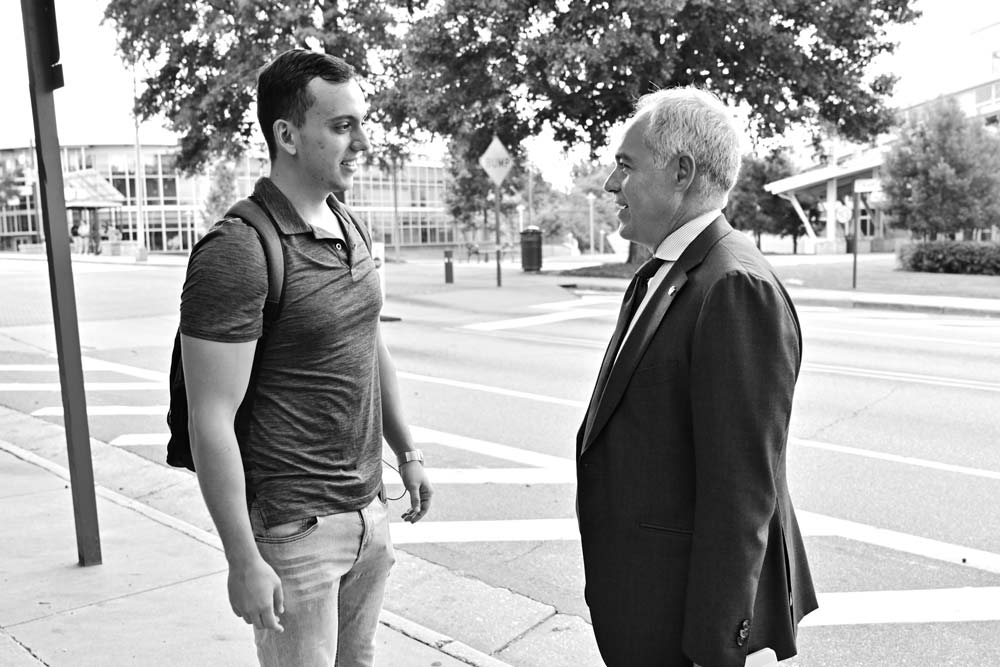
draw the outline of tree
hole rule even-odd
[[[768,152],[763,158],[750,154],[743,156],[738,182],[731,193],[725,213],[735,228],[752,231],[757,247],[761,248],[761,236],[765,233],[778,234],[782,236],[793,236],[793,252],[797,253],[797,241],[805,232],[804,224],[789,201],[764,191],[764,184],[782,179],[796,172],[785,152],[779,149]],[[810,211],[817,204],[814,199],[800,195],[800,203],[805,211]]]
[[[253,119],[249,117],[256,69],[280,50],[294,46],[314,47],[345,57],[374,85],[373,119],[407,132],[419,126],[444,137],[471,136],[470,146],[482,142],[481,134],[497,134],[510,149],[548,123],[565,145],[588,142],[593,153],[605,145],[608,130],[629,115],[634,98],[660,86],[702,84],[750,112],[755,133],[763,137],[781,134],[789,125],[826,123],[847,138],[863,140],[888,128],[890,118],[884,106],[895,81],[890,75],[866,79],[866,67],[878,56],[895,48],[886,38],[886,28],[915,19],[910,0],[731,0],[724,3],[705,0],[442,0],[426,10],[427,0],[230,0],[165,3],[160,0],[110,0],[105,16],[116,25],[123,60],[151,68],[137,106],[144,118],[161,112],[182,136],[178,168],[194,172],[215,156],[241,151],[253,134]]]
[[[382,64],[398,54],[397,15],[420,9],[426,0],[386,0],[376,3],[363,0],[196,0],[180,3],[157,0],[109,0],[104,17],[115,24],[122,59],[131,66],[142,64],[153,72],[144,79],[145,89],[137,101],[137,110],[144,119],[162,112],[172,130],[181,135],[177,167],[187,173],[198,172],[215,157],[237,155],[244,150],[254,133],[254,119],[251,115],[257,69],[279,52],[293,47],[316,48],[341,56],[357,68],[361,76],[377,78],[383,73]]]
[[[763,189],[763,185],[768,182],[766,174],[766,164],[764,160],[751,155],[745,155],[742,160],[739,177],[736,185],[730,194],[729,201],[725,209],[726,216],[736,229],[752,231],[758,250],[761,245],[761,234],[774,231],[774,221],[765,211],[762,205],[764,198],[772,196]]]
[[[0,207],[6,207],[13,201],[20,196],[20,187],[18,183],[23,176],[21,169],[13,170],[9,170],[0,165]]]
[[[915,233],[934,240],[940,235],[951,235],[960,230],[968,233],[1000,223],[1000,136],[986,128],[980,119],[968,119],[954,99],[938,99],[922,114],[917,115],[903,125],[898,139],[886,159],[883,186],[896,222]]]
[[[203,226],[207,229],[216,222],[222,219],[229,208],[238,198],[236,186],[236,173],[234,168],[228,160],[223,159],[218,161],[212,170],[210,187],[202,213]]]
[[[610,196],[603,189],[603,184],[611,170],[609,166],[583,160],[572,168],[573,183],[569,191],[557,191],[548,186],[536,191],[537,211],[536,220],[546,237],[563,239],[570,233],[581,252],[589,250],[590,238],[590,203],[587,195],[593,195],[595,249],[600,249],[601,232],[614,232],[618,226],[615,206]]]
[[[743,104],[750,113],[754,132],[763,138],[780,134],[792,125],[809,124],[817,131],[821,122],[850,139],[866,140],[890,127],[892,117],[884,105],[896,80],[889,75],[866,79],[867,65],[896,46],[885,38],[886,27],[915,19],[910,0],[846,0],[818,3],[811,0],[733,0],[724,3],[705,0],[623,0],[564,2],[557,0],[446,0],[433,12],[415,22],[405,38],[395,102],[408,105],[407,115],[440,134],[451,136],[461,127],[502,126],[513,143],[549,123],[557,139],[569,146],[586,141],[594,152],[605,145],[608,131],[632,112],[633,99],[656,88],[692,84],[710,88],[732,104]]]

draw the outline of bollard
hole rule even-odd
[[[453,263],[452,258],[453,254],[453,250],[444,250],[444,260],[445,282],[446,284],[450,284],[454,282],[453,273]]]

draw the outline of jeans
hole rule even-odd
[[[390,539],[386,504],[379,497],[364,509],[308,519],[266,528],[252,510],[251,519],[259,552],[281,579],[284,598],[284,613],[279,615],[284,632],[253,629],[261,667],[372,667],[374,659],[374,642],[387,577],[395,558]]]

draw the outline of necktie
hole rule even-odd
[[[628,330],[630,323],[647,292],[649,280],[663,264],[665,260],[655,257],[650,257],[636,272],[626,291],[615,329],[605,355],[588,411],[587,422],[588,430],[593,421],[597,407],[603,395],[606,384],[625,334]]]

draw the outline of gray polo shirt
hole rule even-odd
[[[272,181],[262,177],[255,186],[254,195],[272,213],[282,238],[285,264],[285,290],[279,320],[268,335],[262,350],[248,431],[242,443],[249,505],[268,527],[304,518],[360,509],[372,501],[381,487],[381,404],[376,336],[382,300],[375,265],[359,230],[349,222],[351,213],[332,197],[330,203],[341,222],[348,244],[340,247],[328,233],[306,224]],[[258,233],[237,218],[218,223],[192,251],[181,299],[181,332],[190,337],[228,343],[252,342],[262,336],[262,309],[267,292],[266,260]]]

